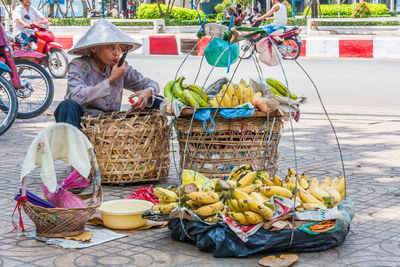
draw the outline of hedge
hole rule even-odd
[[[59,19],[49,18],[51,19],[47,19],[55,26],[90,26],[90,19],[86,18],[63,19]],[[198,19],[190,20],[171,19],[167,19],[166,21],[165,19],[165,25],[168,26],[185,26],[200,25],[199,21]],[[153,26],[153,23],[149,22],[112,22],[113,19],[109,19],[114,25],[119,26]],[[215,19],[211,19],[207,18],[207,23],[212,23],[216,21]]]
[[[320,27],[321,26],[396,26],[400,25],[399,21],[388,21],[384,22],[319,22]],[[306,26],[307,24],[307,20],[303,18],[288,18],[287,21],[287,25],[290,26]],[[264,21],[262,24],[263,26],[271,23],[274,21]]]
[[[376,16],[385,16],[390,15],[388,12],[388,8],[383,4],[375,4],[367,3],[368,6],[371,12],[371,16],[375,17]],[[338,16],[338,6],[337,4],[333,4],[329,5],[323,4],[324,5],[320,5],[321,9],[321,15],[324,17],[333,17]],[[351,17],[351,16],[353,12],[353,5],[351,4],[341,4],[340,7],[340,16],[343,17]],[[305,15],[307,8],[306,8],[303,13]]]
[[[137,18],[140,19],[156,19],[161,18],[159,10],[157,4],[142,4],[138,7],[137,12]],[[173,7],[170,15],[170,19],[191,20],[193,20],[198,19],[198,15],[196,11],[197,10],[178,7]],[[166,15],[167,5],[162,4],[160,5],[164,16]],[[205,15],[203,11],[199,11],[202,18],[203,20],[205,17]]]

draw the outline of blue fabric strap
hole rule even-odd
[[[231,44],[230,43],[229,48],[228,52],[229,50],[228,63],[227,72],[228,74],[230,70],[231,60],[232,55]],[[233,27],[234,16],[235,15],[231,15],[231,21],[229,26],[228,29],[230,32],[232,25]]]

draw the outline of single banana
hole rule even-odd
[[[198,94],[199,95],[202,89],[202,87],[194,84],[191,84],[187,86],[188,89]],[[208,97],[206,93],[205,94],[205,90],[203,90],[203,92],[201,94],[201,98],[205,101],[207,102],[208,101]]]
[[[258,92],[254,94],[253,99],[262,97],[262,92]]]
[[[245,193],[249,194],[253,192],[259,188],[263,187],[265,185],[258,185],[253,184],[243,187],[239,187],[240,191],[244,192]]]
[[[237,95],[233,95],[232,100],[231,98],[232,107],[235,107],[239,105],[239,102],[236,96]]]
[[[178,202],[170,202],[172,203],[164,204],[158,204],[153,206],[152,209],[154,211],[158,211],[164,214],[169,215],[172,211],[174,209],[178,206]]]
[[[289,168],[288,171],[288,176],[292,176],[296,177],[296,171],[293,169]]]
[[[173,97],[172,90],[174,83],[174,81],[170,81],[165,85],[164,90],[164,95],[167,99],[168,98],[172,99]]]
[[[261,202],[256,200],[251,200],[253,201],[248,201],[249,209],[254,212],[260,215],[264,220],[268,220],[273,217],[273,212],[270,208],[266,206]]]
[[[249,201],[247,200],[242,199],[238,199],[237,202],[239,207],[242,212],[247,211],[249,211],[250,210],[249,205]]]
[[[212,100],[210,100],[211,107],[218,107],[219,105],[218,106],[218,102],[215,96],[214,98],[213,96]]]
[[[238,188],[237,188],[233,190],[233,196],[235,199],[239,199],[250,200],[252,199],[249,194],[246,193],[242,191]]]
[[[312,195],[308,192],[300,188],[298,188],[297,194],[299,195],[302,202],[303,203],[319,203],[323,204],[322,202],[317,199]]]
[[[228,87],[227,85],[226,92],[227,96],[228,94],[228,97],[232,99],[234,95],[234,87],[232,83],[230,83]]]
[[[274,88],[275,87],[270,86],[270,89],[273,94],[281,97],[286,97],[279,92],[279,91]]]
[[[181,77],[176,80],[174,85],[173,86],[173,93],[176,98],[182,98],[180,97],[184,94],[183,93],[182,83],[185,78],[183,77]]]
[[[228,212],[228,217],[229,215],[230,219],[235,221],[239,223],[239,224],[246,225],[250,225],[249,221],[248,223],[245,216],[243,213],[235,212]]]
[[[345,190],[345,181],[343,176],[336,184],[334,187],[339,193],[344,192]]]
[[[323,209],[327,209],[327,208],[323,203],[319,202],[320,203],[302,203],[302,207],[306,210]]]
[[[247,211],[243,213],[245,215],[246,221],[250,224],[258,224],[263,222],[264,220],[260,215],[254,212],[250,211]]]
[[[157,187],[153,189],[154,194],[161,200],[162,200],[166,202],[176,202],[179,200],[178,196],[175,192],[159,187]]]
[[[195,212],[198,216],[207,217],[215,214],[219,211],[223,210],[224,206],[224,204],[220,201],[217,202],[212,204],[205,205],[197,209]]]
[[[197,103],[197,99],[198,100],[198,104],[201,106],[199,107],[209,107],[209,104],[200,97],[199,96],[196,92],[188,90],[184,90],[183,95],[184,98],[189,102],[192,107],[195,107]],[[198,107],[200,106],[196,106]]]
[[[231,199],[227,201],[228,206],[230,210],[230,211],[235,212],[240,212],[242,211],[238,203],[238,200],[236,199]]]
[[[247,87],[245,90],[246,95],[248,100],[248,102],[252,102],[254,94],[254,91],[252,87]]]
[[[244,176],[240,178],[237,182],[239,187],[244,187],[250,185],[254,181],[257,176],[257,172],[255,171],[247,173],[245,176]]]
[[[260,194],[256,192],[251,192],[250,194],[250,198],[251,196],[254,200],[259,201],[262,203],[265,201],[265,198]]]
[[[325,202],[327,198],[331,197],[330,196],[327,192],[322,189],[318,187],[310,186],[306,191],[308,192],[316,198],[322,202]]]
[[[327,177],[321,182],[320,187],[322,189],[323,189],[328,186],[329,186],[331,182],[330,183],[330,178],[329,176],[325,176]]]
[[[254,185],[257,185],[262,187],[263,186],[264,186],[263,182],[261,180],[255,179],[253,182]]]
[[[310,185],[317,187],[319,187],[319,182],[317,178],[315,177],[313,177],[310,183]]]
[[[241,96],[241,90],[238,85],[235,85],[234,88],[234,93],[239,102],[240,102]]]
[[[203,191],[199,191],[197,192],[193,192],[186,195],[189,199],[198,203],[205,204],[211,204],[215,203],[219,201],[219,195],[216,193],[212,191],[202,192]]]
[[[275,186],[282,186],[283,181],[282,180],[279,176],[275,175],[274,174],[273,180],[272,180]]]
[[[274,195],[283,197],[287,198],[291,198],[293,196],[291,191],[286,188],[285,188],[278,186],[273,186],[269,187],[264,187],[260,190],[266,197],[270,197]]]
[[[189,209],[194,210],[195,210],[201,207],[204,204],[195,201],[189,200],[187,201],[185,202],[187,203],[185,203],[188,208],[189,206]]]
[[[329,186],[325,188],[325,190],[330,196],[334,198],[335,202],[335,203],[339,203],[342,199],[340,194],[337,190],[330,186]]]

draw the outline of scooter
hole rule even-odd
[[[66,76],[68,65],[68,59],[67,54],[63,51],[64,47],[60,44],[54,41],[55,37],[52,31],[48,30],[49,25],[47,21],[39,21],[38,23],[34,23],[30,24],[32,28],[37,29],[35,32],[35,36],[38,38],[36,52],[41,53],[47,56],[47,62],[37,62],[48,68],[50,73],[56,78],[62,78]],[[21,51],[21,44],[13,41],[13,46],[16,51]]]
[[[292,27],[288,27],[284,29],[283,33],[276,36],[283,41],[276,44],[280,53],[282,54],[283,59],[290,60],[294,60],[298,58],[301,52],[302,40],[299,34],[302,30],[297,26]],[[257,42],[265,36],[259,35],[246,39],[239,48],[243,53],[239,56],[243,59],[249,59],[256,50],[256,46]]]

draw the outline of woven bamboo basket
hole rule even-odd
[[[215,118],[215,128],[212,133],[208,133],[204,130],[202,121],[194,119],[187,144],[186,157],[184,168],[197,171],[209,178],[221,178],[229,175],[231,169],[235,166],[243,164],[251,164],[257,170],[265,170],[271,175],[275,174],[278,168],[277,164],[278,154],[277,149],[283,129],[282,117],[275,115],[268,115],[258,112],[253,117],[243,118],[227,119],[217,116]],[[175,126],[178,137],[181,163],[180,168],[182,164],[191,117],[182,117],[176,119]]]
[[[102,199],[102,190],[100,184],[100,174],[93,148],[89,150],[91,157],[91,167],[94,174],[89,176],[92,186],[92,193],[76,195],[84,202],[85,207],[79,208],[45,208],[32,204],[28,201],[22,201],[21,205],[26,213],[36,226],[36,235],[40,237],[66,237],[78,235],[83,233],[87,221],[96,213],[96,209],[100,206]],[[73,130],[82,135],[82,138],[86,138],[78,129],[70,125],[59,123],[52,127],[69,127]],[[26,175],[22,180],[21,197],[26,196],[27,184]]]
[[[161,114],[158,110],[151,110],[140,112],[122,112],[86,117],[82,119],[82,130],[94,146],[103,184],[115,184],[138,183],[157,181],[164,177],[168,176],[170,164],[169,151],[170,128],[166,117]]]
[[[71,208],[67,209],[61,208],[44,208],[34,205],[27,201],[23,202],[21,204],[25,212],[34,223],[36,227],[36,235],[40,237],[66,237],[79,235],[83,233],[86,222],[96,213],[96,209],[100,206],[102,198],[102,191],[100,186],[96,190],[93,184],[93,193],[78,195],[78,197],[84,201],[86,207],[82,208]]]

